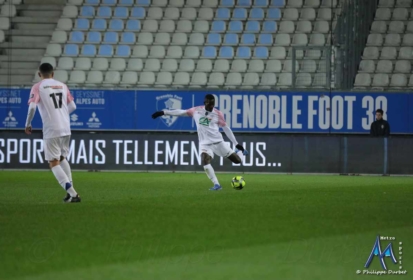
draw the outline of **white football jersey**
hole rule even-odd
[[[67,104],[72,102],[73,98],[68,88],[65,84],[53,79],[44,79],[32,87],[28,103],[33,102],[37,104],[43,124],[43,138],[46,139],[54,138],[71,135],[69,113]]]
[[[222,135],[219,130],[220,126],[221,127],[227,126],[224,118],[223,113],[216,109],[211,112],[205,110],[205,106],[198,106],[187,110],[188,116],[192,117],[196,123],[199,140],[200,144],[211,144],[220,142],[224,141]]]

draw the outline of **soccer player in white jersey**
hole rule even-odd
[[[43,124],[43,138],[45,157],[54,175],[59,183],[67,193],[63,201],[69,203],[80,202],[81,200],[74,188],[70,166],[66,158],[69,152],[70,138],[71,134],[70,125],[69,114],[75,110],[76,106],[68,88],[65,84],[53,79],[54,74],[52,65],[48,63],[42,63],[39,68],[39,76],[42,80],[34,85],[31,90],[29,101],[29,107],[25,130],[26,134],[31,134],[32,130],[31,123],[38,107]]]
[[[227,158],[236,164],[241,164],[243,156],[249,153],[237,141],[231,129],[227,126],[222,112],[214,108],[215,104],[215,97],[211,94],[206,94],[204,101],[204,106],[193,107],[187,110],[164,110],[155,112],[152,116],[153,119],[164,115],[175,116],[188,116],[194,118],[197,128],[199,143],[199,147],[201,154],[202,164],[207,175],[214,185],[210,190],[221,190],[222,188],[211,165],[211,161],[215,154],[219,156]],[[219,129],[221,127],[229,139],[236,147],[235,153],[224,141]]]

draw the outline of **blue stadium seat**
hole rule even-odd
[[[234,52],[233,47],[229,47],[226,46],[222,47],[221,46],[219,53],[219,57],[222,58],[233,58],[234,56]]]
[[[90,29],[95,30],[105,30],[107,26],[107,23],[105,19],[94,19],[92,23],[92,28]]]
[[[104,7],[99,7],[98,10],[97,17],[100,18],[110,18],[112,15],[112,9],[110,7],[102,6]]]
[[[132,20],[128,20],[126,24],[126,30],[131,31],[139,31],[141,29],[141,25],[139,20],[135,20],[131,19]]]
[[[258,38],[258,44],[261,45],[272,45],[273,43],[273,39],[272,34],[260,34]]]
[[[267,15],[267,19],[279,20],[281,17],[281,11],[279,9],[275,8],[271,8],[269,9],[268,10]]]
[[[88,30],[90,25],[89,21],[88,19],[80,18],[75,20],[75,25],[74,29],[77,30]]]
[[[134,2],[134,0],[119,0],[119,5],[122,6],[133,6]]]
[[[268,48],[266,47],[255,47],[254,52],[254,57],[257,58],[268,58],[269,53],[268,52]]]
[[[110,57],[113,56],[113,46],[111,45],[100,45],[99,47],[98,56]]]
[[[247,10],[243,8],[235,8],[233,12],[233,14],[232,18],[234,19],[241,20],[245,20],[247,17]]]
[[[121,42],[119,43],[126,44],[135,44],[136,40],[136,38],[135,33],[131,32],[124,32],[123,34],[122,32],[121,38]]]
[[[226,34],[224,38],[224,44],[227,45],[238,45],[238,35],[236,34]]]
[[[237,6],[244,7],[250,7],[252,4],[252,0],[238,0],[237,5]]]
[[[118,37],[118,33],[116,32],[106,32],[104,35],[104,43],[109,44],[117,44],[119,39]]]
[[[251,51],[250,47],[238,47],[236,54],[236,58],[243,58],[247,59],[251,58]]]
[[[100,4],[104,5],[108,5],[112,6],[116,5],[117,0],[102,0],[102,3]]]
[[[220,45],[221,43],[221,36],[222,35],[218,34],[210,33],[212,34],[208,34],[207,37],[206,44],[209,45]]]
[[[204,47],[202,52],[202,56],[208,58],[215,58],[217,55],[216,47],[212,46],[207,46],[205,47]]]
[[[95,56],[96,54],[96,49],[95,45],[91,45],[87,44],[88,45],[83,45],[82,48],[81,55],[84,56]]]
[[[150,0],[136,0],[136,5],[139,6],[150,6],[151,2]]]
[[[84,4],[91,5],[99,5],[100,0],[85,0]]]
[[[131,16],[129,17],[133,18],[137,18],[140,19],[145,18],[145,9],[141,7],[135,7],[132,9]]]
[[[109,28],[111,30],[122,31],[124,29],[123,22],[122,20],[118,19],[113,19],[110,21]]]
[[[79,43],[83,43],[84,39],[84,33],[81,31],[73,31],[72,33],[71,31],[69,38],[69,42]]]
[[[117,46],[116,52],[116,56],[123,57],[129,57],[131,52],[131,50],[129,46],[125,45],[121,45]]]
[[[252,10],[251,8],[250,15],[250,19],[262,20],[264,17],[264,10],[260,8],[253,8]]]
[[[241,40],[241,45],[255,45],[255,41],[256,39],[255,34],[243,34]]]
[[[283,0],[271,0],[270,6],[277,7],[283,7],[285,6],[285,2],[287,1]]]
[[[268,5],[269,0],[254,0],[254,2],[253,6],[258,7],[267,7]]]
[[[114,11],[114,17],[117,18],[127,18],[129,15],[129,11],[127,7],[116,7]]]
[[[277,23],[274,21],[264,21],[263,25],[263,29],[262,32],[269,33],[275,33],[277,30]]]
[[[216,14],[216,19],[220,19],[227,20],[230,18],[230,10],[227,8],[218,8]]]
[[[235,4],[235,0],[221,0],[220,3],[219,7],[220,6],[225,7],[233,7]]]
[[[65,44],[64,51],[64,55],[67,56],[78,56],[79,54],[79,50],[78,45],[72,44],[67,44],[66,46]]]
[[[212,22],[211,28],[211,32],[221,33],[226,31],[226,25],[224,21],[216,21]]]
[[[94,7],[90,6],[83,6],[81,7],[80,16],[83,17],[94,17],[95,15],[95,11]]]
[[[231,21],[230,23],[229,21],[228,32],[241,33],[243,30],[243,25],[241,21]]]
[[[260,23],[257,21],[248,21],[246,24],[245,32],[249,32],[253,33],[261,31],[260,30]]]
[[[88,32],[87,37],[87,43],[92,43],[99,44],[101,41],[101,33],[99,32]]]

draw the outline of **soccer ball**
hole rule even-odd
[[[234,189],[239,190],[243,189],[246,184],[246,183],[243,177],[241,176],[237,176],[233,178],[232,179],[231,184]]]

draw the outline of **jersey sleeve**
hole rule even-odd
[[[73,96],[72,96],[68,87],[67,86],[66,84],[67,94],[67,104],[68,104],[74,100]]]
[[[225,127],[227,125],[223,114],[222,112],[218,111],[218,123],[219,127]]]
[[[40,87],[40,83],[38,83],[34,85],[31,90],[28,102],[28,104],[32,103],[36,103],[36,104],[40,102],[40,95],[39,91]]]
[[[196,107],[194,107],[186,110],[187,114],[189,117],[193,117]]]

